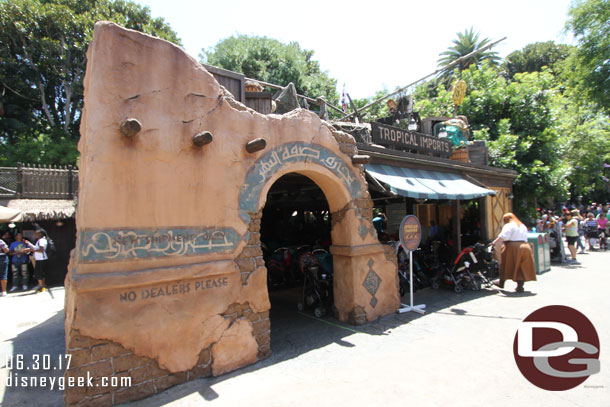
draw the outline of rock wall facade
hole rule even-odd
[[[396,266],[379,243],[371,222],[372,206],[361,166],[351,162],[357,151],[352,137],[334,129],[310,112],[299,109],[284,115],[261,115],[236,102],[202,66],[173,44],[105,22],[97,24],[89,50],[85,86],[85,105],[81,122],[79,204],[77,210],[77,242],[66,279],[66,349],[74,358],[66,376],[121,377],[131,377],[132,386],[69,388],[65,394],[66,405],[111,405],[148,396],[180,382],[207,375],[219,375],[260,360],[270,354],[270,326],[266,271],[260,247],[260,221],[268,190],[279,177],[294,172],[310,177],[323,191],[329,203],[333,222],[331,233],[335,275],[334,286],[336,317],[358,325],[395,311],[399,306]]]

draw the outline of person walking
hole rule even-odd
[[[35,245],[28,241],[24,240],[29,249],[33,252],[35,263],[34,273],[39,285],[33,288],[38,292],[44,292],[46,289],[45,283],[46,277],[46,265],[48,258],[46,252],[46,250],[48,243],[46,236],[46,231],[43,229],[37,229],[35,232],[35,236],[37,240]]]
[[[576,217],[574,217],[572,213],[568,212],[566,216],[567,220],[565,224],[565,233],[569,251],[570,251],[571,258],[569,262],[576,263],[576,243],[578,239],[578,221]]]
[[[29,277],[28,265],[29,261],[29,257],[26,251],[27,247],[23,239],[22,233],[18,232],[15,237],[17,239],[11,243],[9,255],[12,255],[12,277],[13,275],[12,287],[9,292],[15,291],[21,286],[24,291],[28,289]]]
[[[6,292],[7,287],[8,267],[9,261],[7,253],[9,252],[9,247],[3,239],[0,239],[0,283],[1,291],[0,296],[3,297],[7,296],[7,290]]]
[[[583,226],[584,220],[582,216],[581,217],[580,212],[577,208],[572,211],[573,218],[574,216],[577,220],[578,224],[578,237],[576,243],[576,248],[581,250],[577,253],[581,254],[585,253],[585,246],[582,241],[585,234]]]
[[[533,253],[527,239],[527,228],[514,214],[509,212],[503,215],[504,226],[499,236],[491,243],[494,246],[504,243],[501,250],[500,279],[495,284],[502,289],[506,280],[512,280],[517,282],[516,292],[524,292],[524,283],[528,281],[536,281],[536,276],[534,258]]]
[[[587,218],[584,223],[585,235],[589,244],[589,251],[595,250],[595,245],[597,241],[598,236],[597,225],[596,221],[592,212],[587,213]]]
[[[596,222],[598,229],[599,238],[600,250],[606,250],[607,242],[608,226],[609,222],[605,208],[597,217]]]

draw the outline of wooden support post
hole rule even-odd
[[[352,100],[348,92],[347,95],[347,96],[351,106],[354,112],[352,113],[354,114],[356,119],[356,123],[360,123],[362,120],[359,113]]]
[[[262,150],[266,147],[266,140],[262,138],[257,138],[247,143],[245,148],[248,153],[253,153]]]
[[[481,239],[485,242],[491,238],[488,236],[487,225],[487,207],[486,203],[487,199],[486,197],[482,197],[477,200],[479,207],[479,213],[480,233]]]
[[[74,199],[73,171],[73,167],[74,166],[70,165],[68,167],[68,194],[70,199]]]
[[[372,158],[368,155],[353,155],[352,158],[352,164],[356,165],[361,164],[366,164],[370,163],[371,159]]]
[[[201,147],[212,142],[213,140],[213,136],[210,132],[206,131],[194,135],[192,140],[194,145],[198,147]]]
[[[454,230],[456,234],[456,238],[457,250],[458,254],[462,251],[461,230],[460,207],[460,201],[459,199],[454,201]]]
[[[140,122],[137,119],[133,118],[129,118],[122,123],[120,129],[121,133],[126,137],[130,138],[134,136],[138,133],[140,132],[142,127]]]
[[[17,166],[17,180],[16,193],[18,198],[21,198],[23,194],[23,165],[20,161]]]

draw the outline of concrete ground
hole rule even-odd
[[[268,406],[350,405],[487,406],[610,406],[610,359],[605,348],[610,342],[610,321],[605,315],[610,309],[610,297],[607,293],[610,273],[610,252],[595,252],[579,256],[580,265],[553,265],[551,271],[540,275],[537,282],[527,283],[525,294],[513,293],[515,283],[508,282],[504,291],[487,289],[477,292],[468,291],[458,295],[451,291],[426,289],[415,293],[415,304],[426,303],[427,315],[409,313],[392,315],[362,327],[347,326],[329,317],[317,319],[310,314],[296,312],[296,298],[285,293],[273,299],[271,314],[273,356],[256,364],[216,378],[200,379],[177,386],[151,398],[131,403],[129,407],[158,407],[261,405]],[[533,386],[521,375],[514,361],[512,349],[514,335],[522,319],[538,308],[554,304],[562,304],[575,308],[585,314],[596,327],[601,343],[601,371],[576,388],[565,392],[548,392]],[[42,353],[60,355],[64,352],[63,335],[63,289],[57,288],[48,293],[34,295],[16,294],[0,299],[2,322],[0,337],[0,367],[5,367],[5,355]],[[0,369],[0,406],[62,406],[61,392],[39,389],[18,389],[5,387],[6,369]]]

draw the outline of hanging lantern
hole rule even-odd
[[[452,101],[455,106],[457,106],[461,105],[464,99],[466,91],[466,83],[465,81],[460,79],[454,84],[453,88],[452,97]]]

